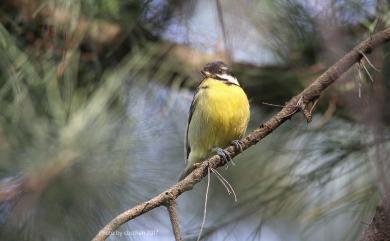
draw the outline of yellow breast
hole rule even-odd
[[[244,91],[239,86],[225,83],[221,81],[209,78],[203,81],[199,87],[200,89],[195,97],[197,102],[195,108],[191,121],[188,128],[188,140],[191,150],[189,158],[189,162],[195,162],[200,161],[207,157],[211,154],[211,150],[216,147],[224,148],[230,144],[232,140],[240,139],[244,134],[246,130],[250,115],[248,99]]]

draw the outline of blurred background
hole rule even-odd
[[[282,105],[306,86],[354,46],[390,24],[389,1],[358,0],[130,0],[1,0],[0,8],[0,240],[89,240],[115,215],[154,196],[174,184],[184,165],[184,137],[187,115],[194,90],[200,79],[199,69],[209,61],[222,60],[230,64],[250,99],[252,116],[248,133],[280,109],[262,102]],[[319,241],[356,240],[372,217],[382,192],[389,185],[390,131],[390,109],[386,105],[390,99],[389,44],[371,52],[361,63],[356,65],[322,95],[312,123],[308,125],[299,113],[268,137],[236,158],[236,166],[223,167],[220,172],[233,185],[238,197],[237,203],[227,194],[222,184],[212,175],[203,240]],[[174,240],[166,208],[160,207],[128,223],[110,236],[109,240]],[[206,183],[204,179],[198,186],[178,198],[178,214],[184,240],[195,240],[201,226]]]

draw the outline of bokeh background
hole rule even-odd
[[[249,130],[253,130],[279,109],[262,102],[282,105],[306,86],[355,45],[390,24],[389,1],[354,0],[109,0],[1,0],[0,5],[0,240],[89,240],[115,215],[154,196],[174,184],[184,165],[184,137],[187,114],[194,90],[200,79],[199,69],[209,61],[222,60],[230,64],[250,99],[252,113]],[[221,169],[221,173],[234,187],[239,200],[235,202],[216,178],[212,177],[203,240],[319,241],[356,240],[372,217],[381,194],[389,184],[390,134],[389,130],[390,116],[389,46],[385,45],[368,54],[371,64],[365,59],[350,70],[321,97],[313,122],[308,125],[299,113],[268,137],[235,159],[236,166]],[[160,207],[124,225],[108,240],[174,240],[166,209]],[[206,183],[204,181],[178,199],[178,214],[184,240],[195,240],[201,226]]]

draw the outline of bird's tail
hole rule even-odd
[[[180,175],[178,179],[178,181],[181,181],[182,180],[193,171],[194,168],[193,165],[188,165]]]

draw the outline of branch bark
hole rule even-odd
[[[282,109],[259,127],[242,140],[242,150],[244,151],[264,138],[299,111],[303,111],[307,120],[310,121],[309,115],[310,111],[307,108],[310,103],[318,99],[322,92],[333,83],[354,64],[358,62],[363,57],[362,53],[366,54],[375,48],[390,40],[390,28],[387,28],[362,42],[344,56],[299,94],[290,99]],[[146,202],[141,203],[130,209],[120,214],[113,219],[102,229],[98,233],[93,239],[93,241],[100,241],[104,240],[115,230],[125,223],[151,210],[164,204],[173,198],[175,199],[184,192],[191,190],[194,185],[202,180],[207,173],[208,168],[217,168],[223,165],[223,161],[216,155],[204,161],[190,174],[184,179]],[[233,158],[241,152],[234,146],[232,145],[224,150]]]
[[[182,239],[180,233],[179,224],[177,216],[176,207],[176,201],[174,200],[170,200],[167,206],[167,207],[169,214],[170,219],[172,226],[173,233],[176,241],[182,241]]]
[[[379,205],[377,206],[375,214],[371,222],[367,227],[363,233],[359,241],[381,241],[390,240],[390,192],[388,192],[388,193],[384,195]]]

